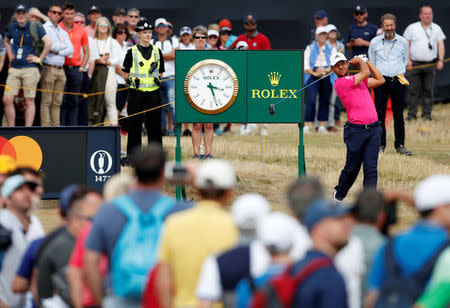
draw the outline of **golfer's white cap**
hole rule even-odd
[[[450,175],[446,174],[436,174],[430,176],[419,183],[415,191],[414,196],[416,207],[418,211],[424,211],[433,209],[441,205],[450,205]]]
[[[199,167],[195,176],[195,185],[197,188],[204,189],[214,188],[217,189],[229,189],[234,187],[236,182],[236,176],[233,168],[231,164],[223,160],[216,159],[212,159],[202,163]]]
[[[328,33],[328,31],[327,27],[323,26],[320,26],[316,28],[315,34]]]
[[[240,230],[256,230],[259,221],[263,217],[269,214],[271,207],[268,201],[261,195],[252,193],[240,195],[233,203],[231,209],[231,214],[234,222]]]
[[[338,52],[330,56],[330,65],[333,66],[340,61],[347,61],[347,59],[344,54]]]
[[[293,246],[294,240],[295,220],[291,217],[286,214],[279,212],[272,212],[264,217],[260,220],[257,228],[257,238],[266,246],[278,253],[282,252],[286,252]]]

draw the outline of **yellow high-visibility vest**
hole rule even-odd
[[[131,48],[132,52],[133,62],[130,71],[129,75],[132,81],[129,87],[141,91],[153,91],[159,89],[159,85],[154,82],[157,77],[159,80],[160,59],[159,48],[153,45],[150,59],[146,60],[142,55],[136,44]],[[152,65],[155,61],[157,63],[157,67],[152,71],[154,72],[149,73]],[[136,87],[135,79],[139,77],[139,88]],[[143,63],[142,67],[139,63]]]

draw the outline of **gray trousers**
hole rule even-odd
[[[434,101],[434,87],[436,71],[436,66],[421,68],[411,70],[407,72],[406,77],[410,83],[408,87],[407,100],[408,117],[417,118],[417,113],[418,107],[421,103],[422,107],[422,117],[431,116],[432,109]],[[424,64],[420,62],[413,62],[413,66]]]

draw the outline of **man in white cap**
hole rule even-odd
[[[12,291],[12,283],[23,255],[28,245],[34,240],[44,236],[45,232],[38,218],[31,213],[33,195],[33,191],[36,187],[36,183],[27,182],[22,175],[14,175],[5,180],[2,186],[1,193],[6,208],[0,210],[0,224],[5,228],[11,231],[11,237],[12,241],[11,245],[5,252],[2,263],[0,265],[0,307],[21,308],[25,307],[25,303],[26,299],[24,294],[14,294]]]
[[[175,307],[196,307],[198,303],[195,294],[195,290],[204,260],[213,253],[220,253],[233,246],[238,238],[238,231],[233,222],[232,216],[225,208],[232,196],[234,187],[236,183],[236,176],[232,166],[228,162],[214,159],[206,161],[200,165],[195,177],[194,184],[202,200],[197,202],[195,207],[182,213],[173,215],[166,220],[164,232],[161,241],[159,260],[160,265],[157,286],[161,308]],[[175,290],[174,294],[171,290]]]
[[[368,284],[369,292],[367,298],[367,307],[400,307],[400,303],[391,299],[400,299],[409,307],[416,301],[424,290],[430,278],[433,267],[442,251],[448,246],[449,237],[448,232],[450,225],[450,175],[446,174],[433,175],[420,182],[415,191],[414,196],[415,206],[422,219],[410,228],[389,240],[385,245],[381,246],[377,253],[368,278]]]
[[[345,57],[342,53],[336,53],[330,57],[330,61],[331,69],[338,77],[334,85],[334,89],[341,100],[348,114],[348,121],[345,126],[344,131],[344,141],[347,147],[346,164],[341,173],[338,184],[335,188],[334,197],[336,201],[341,202],[346,196],[357,177],[362,164],[363,165],[364,175],[363,188],[372,187],[376,188],[378,173],[377,169],[378,159],[378,153],[380,148],[382,131],[375,107],[369,92],[367,88],[375,88],[383,84],[385,80],[382,75],[371,61],[364,55],[358,56],[349,61]],[[349,76],[349,64],[355,65],[360,67],[360,72],[355,75]],[[371,73],[373,77],[369,77]]]
[[[216,301],[222,301],[225,308],[231,307],[235,307],[235,289],[240,280],[250,276],[257,277],[263,274],[266,270],[269,264],[270,258],[260,241],[256,241],[257,238],[256,233],[257,227],[262,219],[270,213],[270,205],[266,199],[258,194],[244,194],[236,199],[231,208],[231,214],[234,222],[239,230],[239,242],[237,246],[218,255],[213,255],[207,258],[203,264],[201,273],[197,285],[196,294],[202,308],[212,307]]]
[[[273,212],[261,219],[257,228],[257,239],[262,242],[266,250],[270,255],[270,264],[266,270],[262,275],[257,275],[246,276],[245,279],[241,280],[236,288],[236,301],[234,307],[239,308],[245,308],[249,306],[253,291],[252,289],[261,287],[272,278],[281,274],[285,269],[289,265],[293,262],[290,253],[294,243],[294,236],[295,222],[292,217],[280,212]]]

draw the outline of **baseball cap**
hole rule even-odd
[[[72,185],[67,186],[61,190],[59,204],[61,212],[62,215],[65,216],[68,208],[69,207],[69,203],[72,196],[73,192],[79,188],[79,186],[75,184],[70,184]]]
[[[215,30],[212,29],[207,31],[207,36],[211,36],[213,35],[219,37],[219,32]]]
[[[293,246],[294,240],[293,233],[294,235],[294,219],[286,214],[279,212],[273,212],[261,218],[258,224],[257,229],[257,239],[259,240],[267,247],[271,250],[279,253],[282,252],[286,252]]]
[[[338,31],[335,25],[333,24],[329,24],[325,26],[325,27],[327,31],[327,33],[332,32],[330,31],[334,31],[338,32]]]
[[[247,47],[249,47],[247,42],[243,41],[239,41],[236,45],[236,50],[243,50],[241,49],[245,50],[249,48]]]
[[[227,30],[231,31],[232,30],[232,26],[231,22],[227,19],[222,19],[219,23],[219,27],[221,31],[223,30]]]
[[[329,218],[336,218],[341,217],[347,214],[351,209],[340,204],[332,203],[325,199],[318,199],[310,204],[307,208],[304,215],[304,222],[308,230],[311,231],[314,226],[318,223],[324,219]]]
[[[231,208],[231,212],[232,218],[237,227],[242,230],[256,230],[259,220],[263,217],[269,214],[271,206],[267,200],[261,195],[252,193],[248,193],[240,196],[234,201]]]
[[[325,10],[322,9],[317,11],[314,14],[314,19],[322,19],[326,17],[327,17],[327,12],[326,14]]]
[[[363,13],[367,12],[367,10],[365,6],[361,4],[360,4],[356,6],[355,5],[354,12],[357,13]]]
[[[186,26],[185,26],[181,28],[180,32],[180,36],[184,34],[192,34],[192,29],[190,27]]]
[[[20,11],[26,13],[28,11],[27,7],[23,4],[18,4],[15,8],[15,12],[19,12]]]
[[[126,15],[126,12],[124,8],[116,8],[113,13],[113,16],[117,16],[121,14]]]
[[[315,34],[328,33],[328,31],[327,27],[323,26],[318,26],[316,29]]]
[[[234,170],[232,166],[229,162],[222,160],[218,159],[214,159],[202,163],[199,167],[196,174],[194,183],[197,188],[204,189],[212,188],[219,189],[230,189],[234,187],[236,182],[236,178]]]
[[[2,198],[7,198],[15,191],[20,187],[25,184],[26,184],[26,182],[25,178],[21,175],[13,175],[15,176],[8,177],[5,181],[2,186],[1,193]]]
[[[332,66],[336,65],[339,61],[347,61],[347,59],[344,54],[338,52],[330,56],[330,65]]]
[[[93,12],[99,12],[100,14],[100,10],[98,6],[94,5],[88,10],[88,14],[92,13]]]
[[[166,24],[167,26],[168,22],[165,18],[159,18],[157,19],[156,19],[155,23],[155,27],[156,27],[160,24]]]
[[[418,211],[422,211],[431,210],[441,205],[450,204],[450,175],[446,174],[436,174],[430,176],[419,183],[415,191],[414,196],[416,207]]]
[[[152,30],[153,28],[153,26],[146,20],[140,20],[137,24],[135,30],[137,32],[139,32],[145,30]]]
[[[244,23],[248,22],[249,21],[257,22],[256,21],[256,19],[254,15],[253,14],[249,14],[245,16],[244,19]]]

